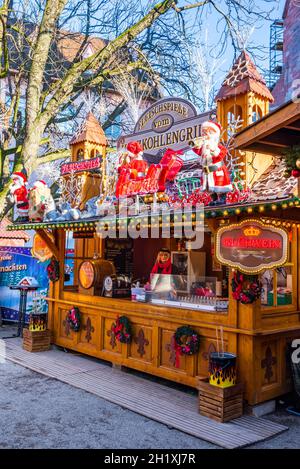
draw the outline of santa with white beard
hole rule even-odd
[[[28,199],[28,191],[26,186],[27,180],[26,176],[21,172],[16,172],[11,175],[12,183],[9,187],[10,194],[9,197],[10,201],[15,204],[17,217],[17,220],[28,220],[28,210],[29,206]]]
[[[219,143],[221,130],[220,124],[212,121],[206,121],[201,126],[201,137],[194,140],[193,142],[193,151],[201,157],[201,161],[203,168],[203,177],[202,190],[219,194],[220,193],[225,193],[233,190],[228,170],[225,164],[224,160],[227,154],[227,149]]]
[[[29,192],[29,217],[30,221],[38,222],[49,219],[49,214],[54,214],[56,210],[55,202],[51,194],[51,190],[43,180],[37,180],[33,185]]]

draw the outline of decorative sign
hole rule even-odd
[[[88,289],[92,287],[94,283],[95,277],[95,273],[93,265],[90,261],[83,261],[79,268],[79,282],[82,288]]]
[[[25,288],[32,286],[33,282],[30,275],[34,275],[35,279],[35,285],[38,285],[38,295],[45,297],[47,294],[49,283],[47,273],[47,269],[48,262],[42,263],[31,256],[31,248],[19,247],[0,247],[0,298],[2,318],[6,321],[17,321],[19,312],[20,295],[17,290],[11,290],[9,286],[16,286],[21,282]],[[29,287],[26,305],[26,323],[29,319],[29,315],[33,309],[33,302],[34,296],[33,292]],[[45,300],[44,304],[45,312],[47,309],[47,303]]]
[[[102,162],[102,158],[100,157],[96,157],[96,158],[74,162],[66,163],[62,164],[60,169],[61,175],[65,175],[71,173],[71,172],[76,173],[98,169],[101,167]]]
[[[33,257],[37,258],[40,262],[44,262],[52,258],[53,254],[43,239],[37,234],[35,234],[33,240],[33,245],[31,251]],[[49,238],[52,235],[48,234]],[[53,240],[54,242],[54,238],[52,236]]]
[[[73,234],[73,239],[82,239],[82,238],[86,239],[90,238],[89,239],[94,237],[94,231],[74,231]]]
[[[172,147],[173,150],[185,150],[189,149],[189,142],[200,136],[201,128],[201,124],[209,118],[209,113],[198,115],[194,106],[188,101],[178,98],[167,98],[159,101],[154,104],[144,112],[136,124],[133,134],[122,136],[118,139],[117,145],[118,149],[126,148],[129,141],[139,141],[142,145],[144,149],[144,159],[151,163],[159,163],[160,160],[167,147]]]
[[[272,269],[284,265],[288,260],[288,235],[285,230],[265,224],[255,219],[249,219],[237,224],[229,225],[219,229],[216,235],[216,258],[220,263],[237,269],[242,272],[249,274],[256,274],[266,269]]]

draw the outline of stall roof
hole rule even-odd
[[[144,212],[137,215],[104,217],[106,218],[97,217],[85,219],[67,221],[47,222],[42,222],[10,225],[7,230],[28,230],[33,229],[37,230],[44,229],[63,229],[73,231],[95,231],[99,222],[104,225],[128,223],[134,219],[139,223],[159,223],[161,227],[162,219],[162,213],[153,214]],[[251,216],[260,215],[273,211],[274,212],[295,207],[300,207],[300,198],[292,195],[285,197],[276,196],[276,199],[262,200],[250,200],[244,203],[239,203],[228,205],[205,206],[204,211],[204,219],[219,218],[227,218],[231,216],[239,215],[243,213]],[[194,209],[191,211],[178,212],[175,210],[170,210],[170,219],[166,224],[189,223],[188,217],[196,213]],[[182,217],[181,221],[179,218],[180,213]]]
[[[300,102],[289,101],[253,124],[252,124],[236,134],[234,142],[235,149],[273,155],[281,155],[287,149],[295,145],[300,145]]]
[[[26,242],[28,242],[30,238],[29,234],[22,230],[20,232],[19,229],[15,230],[13,226],[12,230],[7,231],[7,228],[12,225],[11,224],[10,220],[7,218],[3,218],[0,224],[0,240],[7,240],[6,243],[9,244],[8,241],[11,240],[18,240]]]

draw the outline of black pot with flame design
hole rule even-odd
[[[211,385],[217,386],[223,388],[233,386],[236,384],[236,355],[228,352],[218,353],[220,352],[213,352],[210,354],[209,367],[209,381]]]

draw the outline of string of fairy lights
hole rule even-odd
[[[179,213],[175,212],[167,214],[143,214],[126,217],[117,217],[101,219],[88,220],[55,222],[45,223],[41,222],[10,225],[7,229],[11,231],[16,230],[62,229],[68,231],[94,231],[100,222],[105,232],[115,227],[119,230],[126,228],[132,219],[136,227],[143,228],[152,228],[162,227],[169,223],[173,228],[177,224],[183,225],[188,224],[196,225],[201,220],[213,218],[220,218],[220,224],[230,223],[230,218],[234,216],[245,215],[257,215],[261,216],[270,212],[295,208],[300,208],[300,200],[297,196],[287,200],[253,205],[219,207],[205,207],[204,212],[199,214],[194,211]],[[286,221],[276,219],[277,226],[283,225]],[[293,223],[300,227],[300,221]]]

